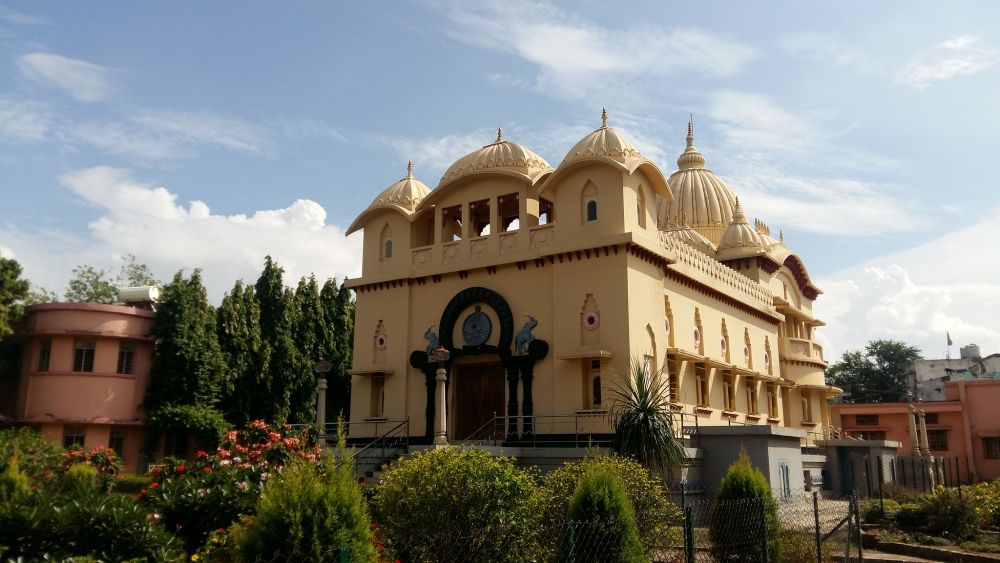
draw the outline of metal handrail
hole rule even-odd
[[[349,459],[356,461],[363,453],[369,450],[373,450],[377,445],[381,445],[382,449],[382,455],[385,456],[385,450],[390,438],[401,438],[404,445],[408,445],[409,435],[409,418],[403,420],[380,436],[378,436],[360,449],[354,451]]]
[[[603,412],[589,413],[556,414],[550,415],[496,415],[474,431],[461,442],[480,444],[490,443],[495,446],[506,440],[506,432],[512,421],[515,427],[536,429],[539,422],[553,421],[557,422],[573,420],[573,441],[578,446],[592,443],[601,444],[604,440],[594,441],[592,432],[580,431],[580,420],[608,416]],[[524,437],[530,438],[531,447],[537,447],[540,442],[543,446],[547,442],[543,433],[540,440],[537,431],[525,432]],[[525,439],[517,440],[520,445],[527,444]],[[487,430],[490,431],[484,436]]]

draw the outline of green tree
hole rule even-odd
[[[268,359],[267,371],[271,382],[271,403],[261,414],[264,419],[273,423],[284,423],[291,414],[291,398],[293,390],[299,385],[297,373],[301,367],[298,350],[293,337],[293,326],[295,314],[294,294],[284,286],[282,281],[283,269],[275,263],[271,257],[266,256],[265,267],[255,285],[255,293],[260,309],[261,338],[267,351]]]
[[[227,370],[217,337],[215,312],[208,302],[207,293],[201,281],[200,270],[195,270],[187,280],[180,271],[175,275],[172,282],[163,287],[152,332],[157,342],[150,374],[150,381],[146,395],[145,407],[150,411],[169,405],[188,405],[213,406],[219,401],[220,389]]]
[[[244,426],[252,420],[263,417],[268,410],[271,400],[271,381],[267,370],[270,350],[261,339],[260,306],[256,299],[253,286],[237,281],[232,290],[225,295],[217,311],[218,340],[229,371],[223,385],[223,399],[221,405],[227,419],[236,426]]]
[[[29,282],[21,277],[22,273],[22,267],[16,260],[0,257],[0,339],[11,334],[13,330],[13,324],[19,320],[22,314],[24,301],[28,298],[30,286]]]
[[[115,280],[115,284],[119,287],[134,287],[143,286],[160,285],[161,283],[154,275],[150,269],[146,264],[137,262],[136,256],[130,253],[126,253],[122,258],[122,264],[118,275]]]
[[[614,428],[613,449],[620,454],[631,457],[655,472],[664,471],[669,476],[683,464],[685,457],[684,448],[674,434],[673,419],[669,403],[669,381],[659,373],[652,373],[644,362],[634,360],[630,363],[629,372],[620,372],[612,390],[614,401],[610,413]]]
[[[639,534],[634,511],[615,472],[608,467],[592,466],[582,477],[570,502],[569,517],[575,527],[576,537],[567,539],[564,549],[569,560],[611,562],[641,562],[646,560]]]
[[[354,305],[351,295],[351,290],[343,285],[338,286],[336,280],[328,279],[323,286],[320,298],[324,321],[327,328],[327,338],[325,342],[323,357],[334,364],[327,376],[329,390],[327,397],[327,420],[334,420],[339,416],[350,419],[350,371],[352,363],[353,344]]]
[[[831,384],[845,389],[845,402],[868,403],[895,402],[903,400],[907,393],[908,378],[913,361],[921,358],[920,351],[917,347],[907,345],[899,340],[873,340],[861,351],[849,351],[844,353],[840,361],[827,368],[827,379]]]
[[[726,474],[720,483],[710,517],[710,533],[713,544],[713,553],[719,561],[743,561],[750,562],[779,560],[779,524],[776,505],[767,479],[759,469],[753,467],[744,448],[735,462],[729,466]]]
[[[319,360],[325,359],[324,343],[329,339],[322,306],[319,286],[314,275],[309,278],[301,278],[294,294],[295,307],[294,312],[293,335],[299,351],[295,368],[295,385],[292,390],[290,402],[291,419],[296,422],[307,423],[315,420],[316,395],[315,366]]]
[[[117,291],[112,281],[107,278],[108,273],[103,270],[99,270],[89,265],[81,265],[73,268],[73,276],[69,283],[64,297],[67,302],[79,302],[111,304],[117,300]]]

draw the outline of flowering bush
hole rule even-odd
[[[972,501],[976,511],[983,525],[994,530],[1000,530],[1000,478],[989,482],[981,482],[967,489],[969,497]]]
[[[273,427],[261,421],[253,421],[246,430],[231,430],[225,434],[222,444],[212,453],[198,451],[192,460],[169,459],[163,464],[153,470],[148,488],[140,492],[138,497],[152,508],[155,516],[171,531],[183,538],[189,551],[203,545],[212,531],[227,527],[244,515],[252,513],[265,484],[272,475],[281,471],[288,462],[298,459],[314,463],[319,457],[319,449],[309,435],[308,429],[296,430],[289,426]]]
[[[0,472],[4,471],[11,458],[16,457],[21,471],[25,473],[33,483],[37,484],[39,480],[49,476],[59,468],[63,451],[61,447],[46,439],[37,431],[30,428],[23,427],[11,429],[0,430]]]
[[[92,466],[99,475],[102,488],[109,490],[113,486],[114,478],[121,469],[121,462],[114,450],[101,446],[88,450],[82,447],[66,451],[63,456],[62,467],[63,474],[75,465],[82,464]]]

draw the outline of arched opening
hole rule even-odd
[[[588,181],[583,190],[581,196],[581,208],[583,213],[582,220],[583,223],[590,223],[598,221],[598,204],[597,200],[598,192],[596,185]]]
[[[636,209],[638,225],[642,228],[646,228],[646,210],[644,190],[641,184],[637,189]]]
[[[392,235],[392,231],[389,225],[387,223],[382,229],[380,237],[381,260],[387,260],[391,259],[393,254]]]

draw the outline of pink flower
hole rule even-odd
[[[203,450],[198,450],[196,453],[196,457],[200,458],[205,457],[207,456],[207,452],[206,452]]]

